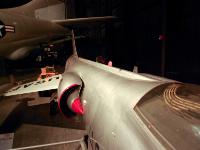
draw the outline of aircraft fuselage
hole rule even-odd
[[[17,52],[19,49],[19,53],[24,52],[28,52],[31,46],[32,47],[34,48],[33,44],[34,45],[39,45],[40,43],[44,43],[54,38],[64,36],[68,31],[68,30],[59,25],[56,24],[49,21],[42,20],[22,15],[19,15],[3,11],[0,11],[0,54],[5,57],[13,59],[17,58]],[[23,47],[28,50],[27,51],[21,50],[20,52],[20,48],[21,48]]]
[[[66,94],[62,94],[68,92],[70,88],[74,87],[74,85],[79,85],[80,97],[82,102],[84,113],[84,118],[86,126],[87,131],[89,136],[89,140],[90,146],[94,149],[98,148],[101,149],[164,149],[163,145],[162,145],[148,129],[138,116],[134,109],[134,108],[141,98],[147,93],[154,88],[165,83],[172,82],[172,80],[160,81],[155,79],[146,77],[141,75],[116,68],[97,63],[87,60],[79,58],[72,57],[67,60],[65,71],[62,76],[62,80],[59,86],[58,91],[58,97],[62,97],[58,99],[59,105],[62,105],[64,101],[68,101]],[[66,113],[64,109],[66,106],[64,107],[60,106],[61,112]],[[80,83],[82,80],[82,84]]]

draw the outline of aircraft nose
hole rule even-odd
[[[80,98],[78,98],[73,101],[71,106],[73,111],[78,114],[83,115],[84,113],[83,107],[81,103]]]

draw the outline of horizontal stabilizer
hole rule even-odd
[[[61,80],[62,76],[61,74],[53,76],[52,77],[36,81],[30,82],[25,84],[19,85],[11,89],[4,93],[4,96],[10,96],[23,94],[36,92],[41,91],[56,89],[58,88],[60,80]]]
[[[71,26],[76,25],[91,24],[101,23],[108,22],[117,21],[118,19],[118,17],[112,16],[106,16],[102,17],[96,17],[80,18],[71,19],[61,20],[53,20],[52,22],[56,23],[63,26]]]

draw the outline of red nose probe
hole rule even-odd
[[[80,98],[76,98],[72,103],[71,106],[72,110],[76,113],[82,115],[84,114],[83,107],[81,103]]]

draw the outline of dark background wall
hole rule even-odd
[[[167,77],[181,81],[193,83],[200,83],[199,77],[200,73],[199,45],[200,39],[200,15],[199,2],[194,0],[187,1],[187,0],[180,1],[164,0],[136,0],[132,1],[112,0],[95,0],[96,4],[93,3],[93,7],[87,7],[92,3],[88,0],[88,4],[83,4],[86,8],[86,15],[88,11],[96,15],[115,15],[121,17],[122,22],[114,25],[107,28],[106,33],[107,37],[108,49],[106,49],[107,53],[117,67],[126,68],[124,69],[132,70],[134,65],[138,66],[140,72],[145,72],[158,75],[163,75]]]
[[[31,1],[32,0],[1,0],[0,7],[1,8],[8,8],[20,6],[27,3]]]
[[[172,72],[176,72],[175,77],[183,81],[190,82],[200,83],[199,74],[200,76],[200,61],[199,56],[200,45],[199,47],[200,39],[200,17],[199,2],[194,0],[193,0],[188,1],[184,0],[180,2],[168,2],[168,6],[167,23],[167,32],[168,36],[167,47],[167,66],[168,72],[167,72],[169,76],[173,76],[174,75],[169,73]]]
[[[159,40],[159,36],[163,34],[163,17],[167,18],[164,12],[166,6],[165,6],[163,1],[159,0],[147,0],[149,1],[141,0],[130,1],[114,0],[97,0],[95,1],[87,0],[85,1],[79,1],[79,5],[86,7],[85,11],[84,13],[78,12],[77,14],[84,14],[87,16],[94,16],[113,15],[117,16],[121,18],[121,22],[113,25],[106,25],[104,37],[100,40],[104,39],[105,48],[104,46],[106,56],[112,59],[115,66],[129,70],[133,70],[134,65],[138,65],[141,72],[146,72],[159,75],[161,74],[161,61],[162,43],[163,41]],[[100,33],[96,32],[96,34],[102,34]],[[75,10],[79,11],[79,9]]]

